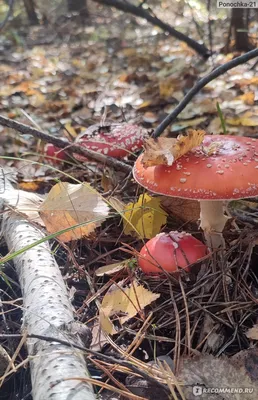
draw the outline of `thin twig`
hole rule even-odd
[[[152,15],[142,7],[138,7],[128,2],[124,2],[120,0],[94,0],[94,2],[109,6],[114,7],[120,10],[131,14],[144,19],[155,26],[157,26],[163,30],[163,31],[167,32],[172,36],[184,42],[198,53],[207,59],[210,55],[210,51],[204,45],[199,43],[181,32],[176,30],[170,25],[164,22],[155,16]]]
[[[143,377],[147,380],[159,386],[167,392],[169,391],[167,386],[154,378],[147,373],[137,367],[129,362],[125,360],[106,355],[98,352],[73,343],[69,343],[69,341],[63,340],[57,337],[53,337],[41,335],[33,334],[27,334],[27,338],[37,339],[42,340],[48,342],[56,342],[69,347],[75,348],[79,350],[83,351],[87,354],[91,354],[98,359],[114,364],[114,363],[126,367],[130,370]],[[0,334],[0,338],[4,339],[13,338],[21,339],[23,335],[19,334]]]
[[[79,154],[90,159],[104,164],[119,171],[123,171],[127,173],[131,173],[131,167],[123,162],[113,158],[100,153],[95,152],[82,147],[80,145],[72,143],[65,139],[58,138],[26,125],[8,118],[4,117],[0,115],[0,125],[8,127],[15,130],[24,135],[31,135],[48,143],[51,143],[56,146],[67,151],[74,153]]]
[[[161,135],[166,128],[171,124],[198,92],[210,82],[231,69],[252,59],[258,56],[258,48],[250,51],[245,54],[234,59],[218,67],[210,73],[201,79],[193,86],[182,100],[170,114],[161,122],[153,133],[153,137],[157,137]]]

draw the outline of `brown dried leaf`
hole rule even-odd
[[[205,131],[201,130],[192,130],[188,130],[188,131],[186,136],[180,135],[175,139],[173,138],[160,137],[156,139],[150,138],[146,140],[144,145],[145,151],[142,160],[143,165],[146,167],[158,165],[166,165],[171,166],[175,160],[187,153],[194,148],[200,145],[203,141],[205,135]]]
[[[86,224],[63,233],[59,237],[59,239],[65,242],[78,239],[89,236],[101,222],[108,216],[108,207],[97,192],[86,183],[76,185],[65,182],[60,182],[53,187],[49,193],[46,199],[40,208],[40,217],[44,222],[48,232],[53,233],[73,227],[75,225],[86,222],[84,223]]]
[[[246,331],[246,336],[250,339],[254,340],[258,340],[258,324],[255,324],[252,328],[248,329],[247,333]]]
[[[257,381],[258,379],[258,349],[256,348],[248,348],[250,349],[243,350],[237,353],[230,359],[233,364],[237,367],[239,368],[243,367],[248,375],[251,379],[253,381]]]
[[[183,358],[180,360],[179,371],[177,378],[183,382],[182,389],[187,400],[194,400],[198,396],[205,400],[242,400],[240,399],[251,400],[257,398],[258,394],[258,384],[250,379],[244,368],[240,368],[233,364],[230,359],[225,357],[217,358],[211,355],[205,354],[191,358]],[[205,390],[210,388],[218,390],[213,393]]]

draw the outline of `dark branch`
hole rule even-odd
[[[253,50],[226,63],[218,67],[210,73],[198,81],[189,91],[186,95],[176,107],[160,124],[153,133],[153,137],[157,137],[161,135],[166,128],[173,122],[182,111],[198,92],[210,82],[231,69],[252,59],[258,56],[258,48]]]
[[[61,139],[50,135],[29,126],[5,117],[0,115],[0,125],[13,129],[17,131],[22,134],[31,135],[48,143],[51,143],[61,149],[74,153],[79,154],[90,159],[104,164],[117,170],[122,171],[129,173],[131,172],[131,167],[123,162],[118,160],[111,157],[106,156],[100,153],[95,152],[82,147],[77,144],[74,144],[65,139]]]
[[[161,383],[151,376],[144,371],[135,366],[128,361],[124,360],[124,359],[106,355],[97,351],[95,351],[73,343],[65,340],[60,339],[57,337],[53,337],[34,334],[28,334],[25,338],[30,338],[42,340],[48,342],[56,342],[68,347],[76,348],[86,353],[86,354],[90,354],[99,359],[108,363],[117,364],[126,367],[141,376],[145,378],[146,380],[151,382],[160,387],[167,392],[169,392],[168,388],[165,384]],[[18,334],[0,334],[0,338],[4,339],[13,338],[22,339],[24,335]]]
[[[9,0],[9,4],[8,2],[9,8],[6,15],[4,19],[0,24],[0,31],[3,30],[6,24],[12,15],[13,14],[14,0]]]
[[[155,16],[152,15],[141,7],[134,6],[134,5],[127,2],[123,2],[120,0],[94,0],[95,2],[112,7],[114,7],[120,10],[138,17],[142,18],[146,20],[152,24],[159,27],[164,31],[169,33],[172,36],[184,42],[198,53],[207,59],[210,55],[210,51],[204,45],[199,43],[181,32],[180,32],[175,29],[170,25],[164,22]]]

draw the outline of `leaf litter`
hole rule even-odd
[[[17,167],[22,190],[28,181],[35,182],[41,174],[43,183],[31,188],[33,197],[19,190],[19,200],[10,198],[10,206],[37,223],[38,206],[50,232],[100,218],[97,211],[93,211],[98,202],[102,222],[94,222],[59,238],[57,256],[68,283],[75,289],[74,302],[79,320],[90,324],[93,319],[96,326],[102,325],[107,333],[99,351],[121,351],[123,356],[134,362],[130,349],[134,349],[142,368],[158,354],[173,354],[176,375],[187,398],[192,399],[192,387],[198,384],[207,387],[214,385],[241,386],[256,388],[256,383],[249,379],[243,364],[237,366],[230,360],[256,341],[257,320],[255,256],[251,245],[253,238],[249,231],[250,225],[239,221],[241,234],[236,236],[230,228],[225,234],[227,242],[232,247],[224,256],[225,274],[211,272],[209,261],[201,267],[197,275],[182,278],[181,284],[168,279],[144,276],[135,268],[130,268],[130,261],[142,247],[142,238],[150,238],[163,229],[179,229],[189,227],[193,233],[198,231],[198,203],[163,203],[164,199],[136,192],[136,187],[129,176],[127,187],[122,189],[123,174],[113,185],[103,184],[103,167],[94,163],[62,165],[56,170],[49,167],[43,151],[31,137],[20,137],[6,128],[0,128],[1,155],[22,158],[2,162]],[[139,123],[151,131],[176,105],[195,82],[210,70],[209,63],[199,62],[195,54],[184,45],[160,35],[157,30],[141,23],[138,31],[121,31],[119,23],[124,26],[124,17],[120,15],[116,24],[109,24],[110,15],[103,15],[100,34],[90,26],[76,30],[83,40],[65,43],[50,42],[47,46],[34,44],[33,48],[16,47],[16,64],[0,64],[0,71],[6,76],[0,89],[2,114],[24,123],[37,124],[41,129],[73,141],[90,126],[104,120],[121,123],[125,120]],[[257,78],[249,65],[241,65],[207,85],[181,113],[165,134],[185,134],[186,128],[218,134],[222,128],[215,108],[218,101],[229,133],[256,137],[257,115]],[[175,139],[163,137],[155,143],[165,162],[183,154],[174,148]],[[113,219],[106,219],[109,208],[103,200],[103,190],[108,193],[108,201],[118,213]],[[68,242],[69,266],[60,255],[63,241]],[[99,193],[90,195],[86,185],[81,183],[75,186],[73,178],[90,183]],[[25,168],[29,160],[47,165],[42,167]],[[217,65],[225,61],[226,57],[214,55],[213,62]],[[49,199],[42,202],[49,190],[49,184],[54,189]],[[199,139],[186,148],[186,152],[199,143]],[[80,240],[73,250],[70,241]],[[154,153],[150,162],[156,163],[158,156]],[[249,362],[255,358],[250,352],[246,357]],[[207,314],[212,321],[207,330]],[[32,118],[29,122],[22,109]],[[57,187],[53,186],[56,180],[61,180]],[[144,38],[143,31],[148,35],[148,41]],[[135,158],[129,156],[131,165]],[[121,270],[125,280],[121,282]],[[180,225],[174,216],[181,219]],[[185,357],[186,352],[194,357]]]

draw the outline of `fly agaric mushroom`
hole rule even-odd
[[[90,150],[101,153],[108,156],[116,158],[120,158],[124,157],[130,153],[142,148],[144,140],[148,136],[146,130],[143,128],[134,124],[123,123],[119,124],[112,124],[105,126],[93,125],[87,129],[84,133],[79,135],[76,139],[76,143]],[[80,161],[87,161],[87,159],[80,155],[74,154],[74,157]]]
[[[161,273],[164,271],[171,273],[177,272],[181,269],[183,269],[189,273],[189,265],[197,262],[207,254],[207,247],[201,242],[188,233],[173,231],[167,234],[161,233],[157,235],[146,243],[140,251],[139,260],[139,266],[145,274],[157,273]]]
[[[217,248],[225,245],[222,234],[227,218],[224,214],[224,200],[230,200],[254,197],[258,195],[258,140],[244,137],[238,137],[227,135],[206,135],[202,144],[175,161],[171,166],[163,165],[144,167],[141,161],[142,155],[138,157],[134,166],[134,178],[138,183],[152,192],[168,196],[199,200],[200,202],[200,225],[204,232],[208,245],[212,248]]]
[[[55,146],[51,143],[49,143],[45,145],[44,151],[45,155],[45,159],[49,161],[53,164],[61,164],[62,162],[63,161],[67,159],[65,151]]]

